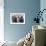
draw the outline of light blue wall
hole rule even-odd
[[[4,21],[5,19],[4,24],[4,28],[5,34],[4,32],[5,36],[5,40],[12,41],[17,41],[21,38],[25,36],[29,31],[31,31],[32,26],[32,22],[34,18],[35,16],[36,18],[36,16],[35,12],[39,11],[40,7],[40,0],[4,0]],[[27,22],[23,25],[18,25],[14,24],[16,25],[11,25],[10,22],[10,13],[12,12],[24,12],[25,14],[25,18],[26,16],[25,21]]]
[[[44,11],[42,16],[43,18],[43,23],[41,20],[40,25],[41,25],[46,27],[46,11]],[[41,10],[46,9],[46,0],[41,0],[40,3],[40,10],[43,11]]]

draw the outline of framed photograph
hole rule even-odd
[[[10,24],[25,24],[25,13],[10,13]]]

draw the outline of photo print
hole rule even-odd
[[[10,24],[25,24],[25,13],[10,13]]]

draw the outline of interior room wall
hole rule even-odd
[[[17,41],[21,38],[23,38],[26,34],[32,30],[32,26],[34,17],[38,16],[36,15],[36,11],[37,13],[40,9],[40,0],[4,0],[4,34],[5,38],[4,36],[5,40],[10,41]],[[12,12],[17,13],[18,12],[22,12],[23,13],[24,11],[25,15],[25,24],[17,24],[13,25],[13,23],[11,26],[10,21],[10,13]]]
[[[4,2],[3,1],[5,0],[0,0],[0,42],[4,41]]]
[[[41,10],[46,9],[46,0],[40,0],[40,10],[43,11]],[[42,17],[43,15],[43,21],[44,22],[40,21],[40,25],[46,26],[46,19],[45,21],[46,17],[46,10],[44,11]]]

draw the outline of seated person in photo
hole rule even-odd
[[[24,21],[23,16],[19,17],[18,15],[19,21],[19,22],[23,23]]]
[[[12,22],[17,22],[17,17],[16,16],[12,16]]]

